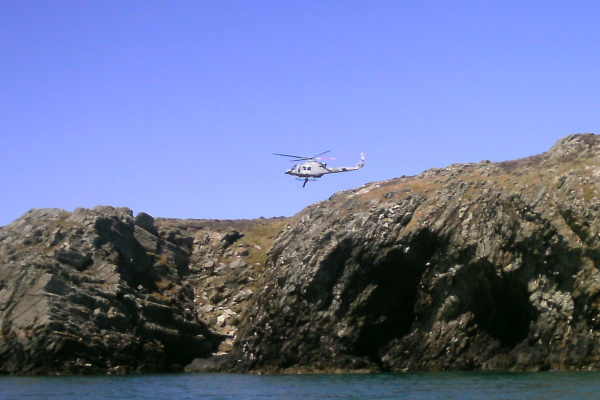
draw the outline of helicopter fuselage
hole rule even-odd
[[[316,161],[307,161],[307,162],[293,166],[293,167],[284,173],[287,174],[298,177],[305,178],[316,178],[321,177],[326,174],[331,173],[330,169],[327,169],[326,164],[321,163]]]
[[[354,166],[348,167],[334,167],[330,168],[324,163],[316,161],[317,157],[330,151],[328,151],[312,157],[297,156],[277,153],[273,154],[280,156],[295,158],[293,161],[306,161],[302,163],[295,165],[284,173],[304,180],[303,188],[309,180],[314,180],[328,174],[352,171],[362,168],[364,164],[364,154],[361,154],[361,161]]]

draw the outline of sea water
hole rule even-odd
[[[565,399],[600,399],[600,372],[558,372],[524,373],[472,372],[468,373],[429,373],[357,374],[271,375],[205,374],[185,374],[106,376],[9,377],[0,377],[0,399],[6,400],[41,399],[79,400],[110,399],[142,399],[146,400],[161,399],[175,400],[198,399],[367,399],[512,399],[542,399],[546,400]]]

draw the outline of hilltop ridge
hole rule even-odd
[[[260,292],[242,321],[233,362],[235,370],[286,371],[381,371],[501,369],[528,370],[553,369],[599,369],[600,363],[598,322],[600,318],[600,223],[600,138],[592,133],[561,138],[547,153],[512,161],[456,164],[382,182],[376,182],[336,195],[303,211],[297,224],[282,232],[273,246],[264,290]]]

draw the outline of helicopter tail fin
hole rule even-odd
[[[361,160],[355,167],[355,169],[359,169],[363,167],[364,165],[364,153],[361,153]]]

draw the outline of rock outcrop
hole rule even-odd
[[[221,339],[193,316],[193,288],[183,280],[189,273],[189,259],[192,252],[191,242],[170,232],[170,236],[159,235],[152,217],[143,213],[134,218],[127,208],[98,207],[92,210],[78,209],[71,213],[61,210],[33,210],[0,231],[0,373],[117,373],[179,370],[195,357],[208,356]]]
[[[233,246],[233,239],[225,243],[218,227],[206,230],[193,225],[202,221],[186,221],[156,220],[143,212],[133,218],[131,210],[125,208],[97,207],[93,209],[77,209],[72,213],[56,209],[32,210],[11,224],[0,229],[0,373],[21,374],[164,372],[179,371],[196,358],[206,358],[231,348],[234,323],[228,323],[228,317],[236,313],[251,292],[239,281],[249,282],[252,277],[241,260],[234,262],[224,249]],[[220,273],[220,283],[211,280],[207,270],[221,272],[229,269],[233,263],[238,267],[239,274]],[[207,251],[213,238],[217,242]],[[258,220],[249,227],[261,226]],[[245,226],[241,221],[231,224]],[[207,224],[219,225],[215,220]],[[194,241],[201,235],[201,243]]]
[[[271,250],[268,270],[262,287],[241,322],[231,369],[238,371],[383,371],[503,369],[524,370],[565,369],[600,369],[600,137],[590,134],[563,137],[548,153],[513,161],[455,165],[423,172],[419,175],[370,184],[333,196],[328,200],[309,207],[298,216],[298,222],[282,232]]]

